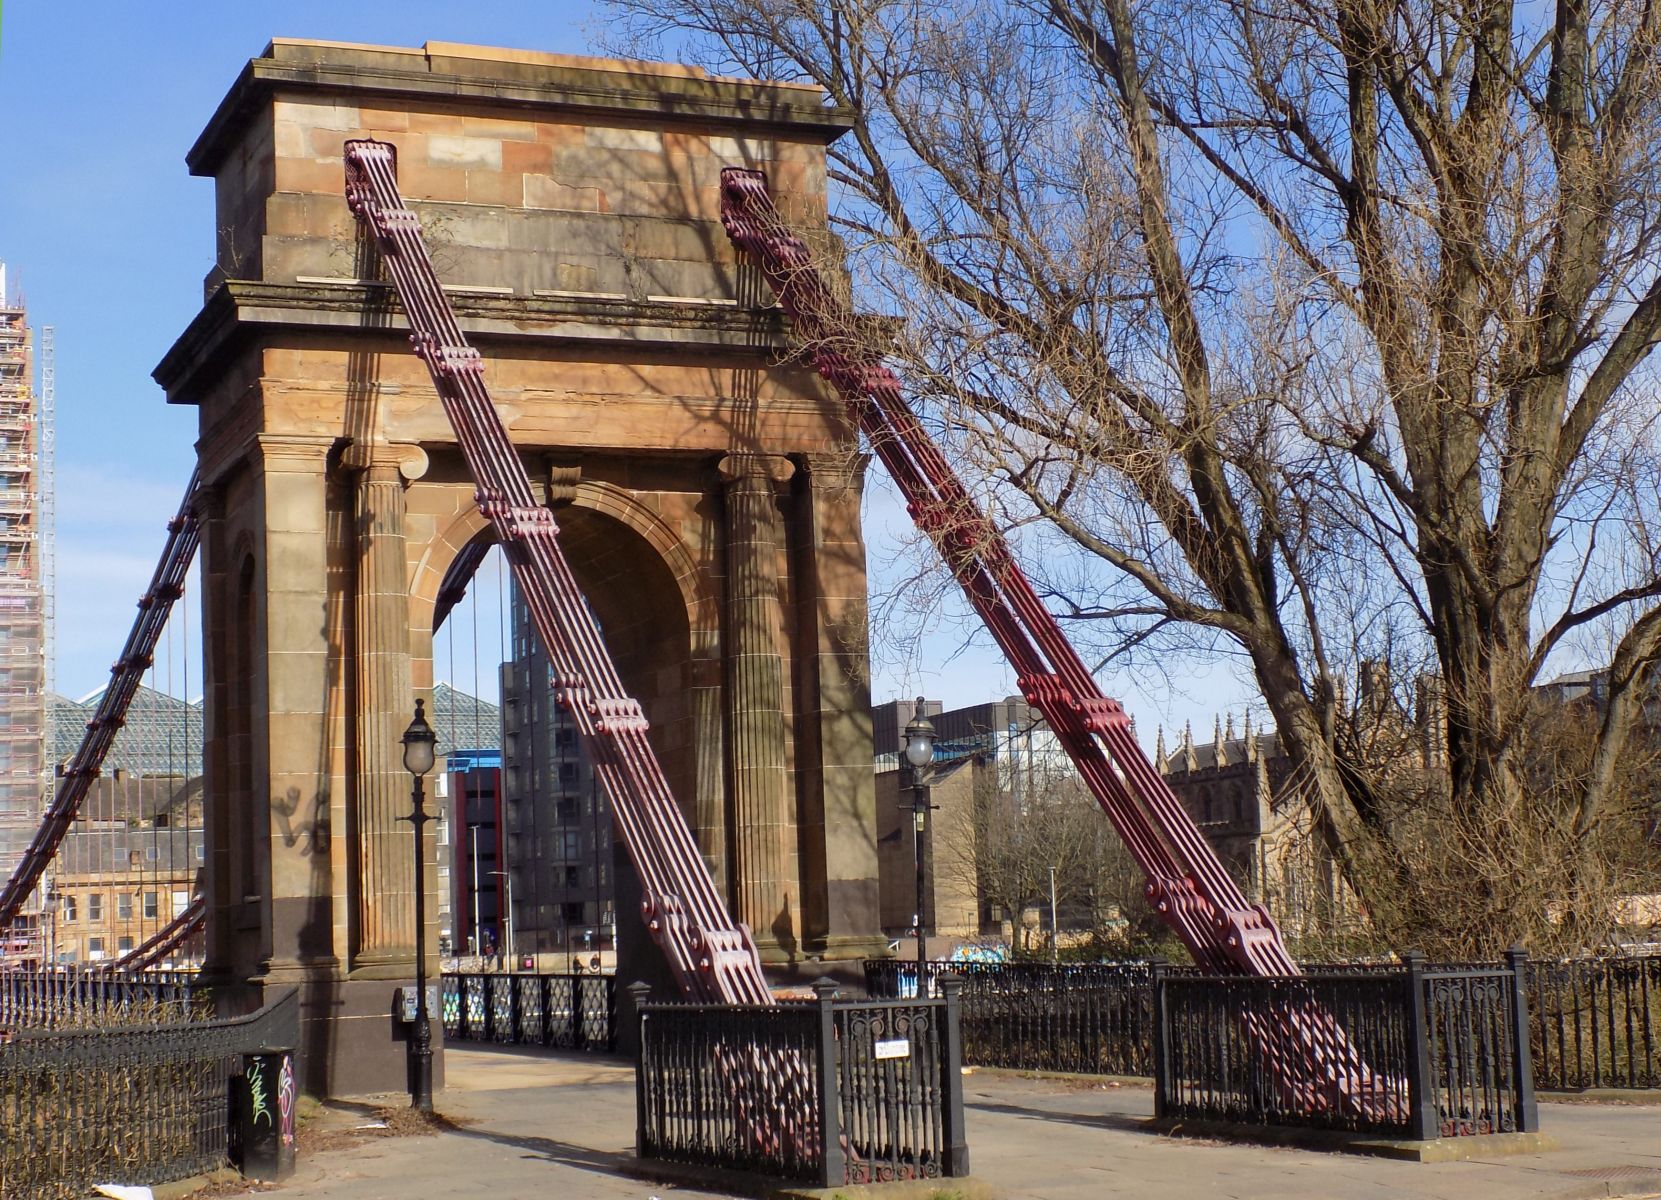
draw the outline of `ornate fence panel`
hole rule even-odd
[[[713,1005],[637,1004],[640,1029],[637,1081],[637,1151],[641,1157],[701,1166],[746,1171],[784,1180],[831,1185],[842,1182],[825,1153],[824,1088],[834,1080],[834,1068],[826,1073],[821,1060],[821,1017],[816,1004],[788,1003],[767,1007]]]
[[[1422,968],[1424,1038],[1430,1064],[1440,1136],[1449,1137],[1537,1130],[1527,1008],[1526,956],[1513,950],[1504,969],[1490,966],[1430,966]],[[1408,956],[1409,975],[1420,976],[1418,956]]]
[[[616,1047],[616,980],[610,975],[547,973],[445,973],[441,979],[441,1007],[445,1037],[451,1040],[551,1046],[560,1048],[609,1051]]]
[[[84,1197],[94,1184],[111,1180],[149,1185],[182,1178],[224,1165],[229,1155],[232,1122],[230,1080],[242,1070],[243,1055],[265,1046],[293,1046],[297,1036],[297,994],[291,994],[250,1016],[228,1020],[205,1020],[170,1026],[133,1026],[92,1031],[27,1033],[0,1047],[0,1196],[41,1198]]]
[[[1505,966],[1427,966],[1420,955],[1407,955],[1402,966],[1264,979],[1155,974],[1155,1040],[1156,1110],[1160,1116],[1251,1124],[1303,1126],[1422,1139],[1538,1130],[1525,995],[1526,956],[1513,950]],[[1326,1013],[1343,1032],[1358,1068],[1335,1090],[1325,1076],[1300,1079],[1284,1065],[1271,1070],[1264,1056],[1274,1052],[1275,1032],[1296,1030],[1314,1012]]]
[[[963,1131],[957,980],[946,979],[940,997],[916,1001],[836,1001],[834,984],[815,986],[816,1001],[765,1007],[647,1004],[643,987],[635,999],[640,1022],[640,1057],[637,1075],[638,1149],[640,1156],[748,1172],[823,1186],[966,1175],[968,1158]]]
[[[1590,1088],[1661,1089],[1661,953],[1555,962],[1530,962],[1529,1005],[1532,1017],[1534,1064],[1538,1086],[1543,1089],[1578,1090]]]
[[[172,1022],[206,1016],[212,1009],[211,991],[200,983],[196,972],[174,971],[126,973],[67,968],[38,971],[0,971],[0,1029],[56,1029],[95,1028],[118,1024]]]
[[[1160,978],[1155,982],[1159,1041],[1155,1048],[1157,1115],[1245,1124],[1295,1125],[1409,1136],[1411,1050],[1403,979],[1365,975],[1320,975],[1280,978],[1208,977],[1190,975]],[[1307,1015],[1323,1011],[1332,1017],[1371,1073],[1356,1082],[1358,1103],[1341,1103],[1327,1092],[1325,1076],[1294,1076],[1299,1057],[1288,1055],[1278,1071],[1266,1061],[1273,1042],[1262,1031],[1308,1024]]]
[[[839,1126],[846,1159],[844,1181],[853,1184],[968,1174],[963,1128],[959,980],[944,976],[933,990],[938,999],[835,1003],[832,1008],[835,1029]]]

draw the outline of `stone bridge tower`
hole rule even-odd
[[[302,987],[304,1082],[318,1092],[392,1091],[404,1085],[391,990],[411,976],[414,940],[408,797],[398,741],[416,698],[431,692],[433,632],[489,537],[451,432],[394,301],[342,198],[342,142],[367,135],[396,143],[402,189],[422,217],[439,268],[534,482],[559,513],[563,544],[626,680],[652,722],[654,744],[712,872],[772,964],[854,957],[871,949],[878,925],[863,547],[858,517],[863,464],[837,402],[807,369],[784,358],[784,324],[758,274],[738,261],[717,221],[717,171],[727,164],[765,167],[787,214],[823,226],[826,145],[846,124],[813,88],[710,77],[696,69],[430,43],[416,50],[277,40],[246,67],[188,156],[191,172],[216,179],[217,259],[201,311],[155,371],[171,402],[198,406],[202,480],[211,970],[232,981]]]

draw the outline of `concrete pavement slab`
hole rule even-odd
[[[1579,1200],[1595,1196],[1661,1193],[1661,1108],[1542,1103],[1542,1124],[1563,1148],[1553,1153],[1446,1163],[1412,1163],[1295,1149],[1162,1137],[1142,1127],[1153,1110],[1149,1088],[1104,1088],[1073,1082],[976,1072],[965,1078],[967,1126],[973,1173],[1006,1200],[1095,1200],[1118,1196],[1181,1200]],[[558,1198],[714,1200],[721,1194],[630,1178],[635,1117],[632,1066],[612,1060],[509,1049],[450,1049],[441,1110],[460,1127],[431,1137],[389,1139],[310,1156],[278,1194],[298,1200],[412,1200],[423,1197]]]

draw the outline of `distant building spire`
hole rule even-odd
[[[1190,721],[1185,721],[1182,752],[1185,771],[1193,771],[1197,769],[1198,764]]]
[[[1157,727],[1155,763],[1156,769],[1162,774],[1167,774],[1169,766],[1162,724]]]
[[[1213,740],[1214,752],[1214,766],[1224,766],[1228,762],[1221,715],[1214,715],[1214,736]]]

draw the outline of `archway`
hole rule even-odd
[[[411,593],[412,625],[431,615],[435,723],[442,712],[437,699],[444,682],[468,690],[467,660],[474,658],[472,691],[500,667],[501,693],[490,692],[491,714],[500,703],[500,766],[480,766],[472,748],[457,748],[469,770],[452,774],[447,804],[455,864],[447,882],[441,860],[439,892],[450,899],[450,932],[457,955],[480,954],[482,944],[543,969],[563,969],[574,953],[626,963],[632,978],[662,973],[638,920],[638,884],[621,846],[614,843],[609,806],[575,745],[575,726],[554,708],[546,657],[523,609],[515,601],[502,604],[510,630],[500,654],[491,612],[478,632],[474,576],[490,591],[493,532],[471,504],[441,527],[414,573],[419,585]],[[696,563],[666,523],[625,489],[594,481],[577,486],[558,508],[562,548],[628,689],[643,705],[654,750],[718,881],[725,860],[719,691],[718,605],[701,582]],[[457,670],[452,624],[473,625]],[[511,903],[511,923],[501,915]]]

